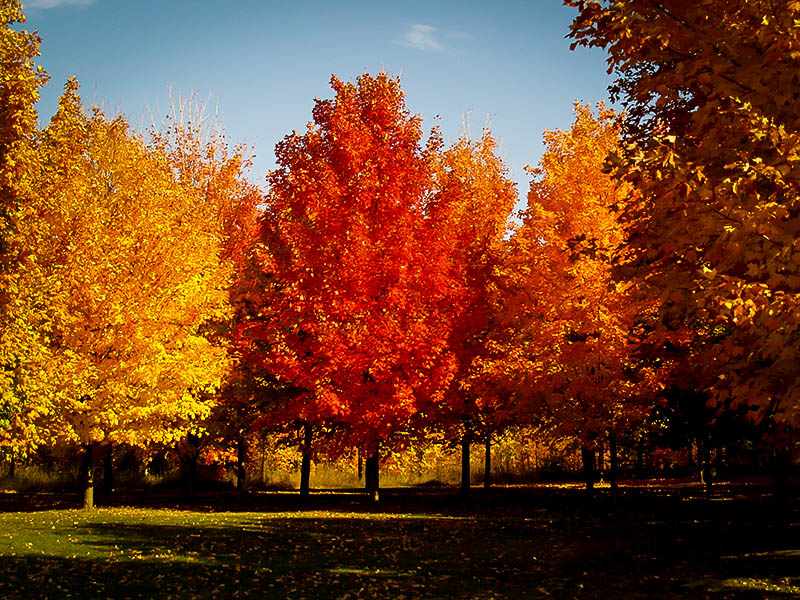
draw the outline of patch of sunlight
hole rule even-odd
[[[778,558],[789,557],[787,558],[796,557],[800,558],[800,549],[787,549],[783,550],[778,550],[763,552],[749,553],[738,555],[723,556],[722,559],[728,560],[732,560],[744,558],[763,557],[773,557]]]
[[[328,569],[328,572],[334,575],[360,575],[364,576],[403,577],[410,577],[414,574],[387,569],[373,569],[363,568],[341,567]]]
[[[790,594],[800,594],[800,586],[788,584],[784,584],[772,581],[762,579],[746,578],[729,578],[719,582],[723,587],[728,588],[742,590],[755,590],[769,592],[774,592]]]
[[[323,511],[303,511],[294,513],[276,513],[262,516],[260,520],[266,521],[276,519],[295,519],[299,520],[316,519],[341,519],[364,520],[427,520],[436,521],[445,520],[449,521],[462,520],[473,520],[469,517],[452,515],[410,513],[382,513]]]

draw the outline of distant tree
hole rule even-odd
[[[482,435],[486,441],[490,438],[495,413],[491,409],[495,391],[475,376],[477,363],[487,354],[495,307],[492,301],[492,290],[501,258],[508,221],[517,199],[515,186],[508,177],[508,170],[496,153],[496,143],[487,128],[476,142],[463,137],[450,148],[440,153],[439,168],[436,178],[438,188],[431,209],[435,232],[449,252],[451,276],[454,283],[449,293],[451,328],[448,345],[456,360],[456,372],[439,418],[457,423],[461,438],[462,460],[461,491],[468,491],[470,482],[470,443]]]

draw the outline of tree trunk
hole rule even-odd
[[[109,499],[112,493],[114,485],[113,466],[113,446],[109,444],[104,455],[103,462],[103,485],[102,490],[104,498]]]
[[[696,471],[696,463],[694,453],[695,452],[694,445],[694,438],[690,436],[689,441],[688,463],[689,473],[693,476]]]
[[[721,441],[717,441],[716,446],[716,477],[719,481],[721,479],[724,471],[724,458],[723,445]]]
[[[307,498],[310,493],[310,479],[311,457],[312,433],[312,426],[307,422],[304,426],[302,452],[300,491],[301,498]]]
[[[602,443],[599,443],[596,452],[597,462],[596,460],[597,468],[597,473],[598,477],[602,478],[605,473],[605,468],[604,459],[605,449]]]
[[[197,466],[199,442],[199,437],[193,434],[188,434],[186,440],[186,454],[184,458],[184,475],[183,473],[184,494],[187,499],[192,499],[196,496],[197,486]]]
[[[491,485],[491,434],[487,433],[485,440],[485,453],[484,476],[483,488],[489,489]]]
[[[358,481],[361,481],[363,477],[363,470],[364,466],[363,461],[363,454],[360,446],[357,450],[357,471]]]
[[[471,472],[470,465],[470,438],[469,433],[465,432],[462,436],[461,445],[461,493],[465,495],[469,493]]]
[[[609,479],[611,488],[614,492],[618,490],[618,464],[617,443],[615,434],[609,434],[609,459],[610,463],[609,474]]]
[[[703,469],[702,446],[702,442],[701,438],[699,434],[695,435],[696,458],[695,462],[696,474],[696,480],[701,483],[703,483]]]
[[[774,474],[773,489],[773,497],[781,506],[788,506],[789,496],[789,477],[791,469],[791,456],[790,451],[786,448],[775,451],[773,469]]]
[[[83,506],[84,510],[92,510],[94,507],[94,460],[93,456],[95,443],[87,443],[82,446],[83,451],[81,469],[81,480],[83,492]]]
[[[637,478],[642,478],[644,471],[644,439],[640,439],[637,446],[637,456],[636,460],[635,473]]]
[[[247,443],[244,435],[240,434],[237,441],[237,489],[240,494],[244,493],[246,483],[246,471],[247,449]]]
[[[706,432],[703,436],[701,443],[702,455],[701,482],[704,484],[706,493],[710,493],[712,489],[711,457],[710,456],[710,441],[709,434]]]
[[[260,440],[260,454],[259,475],[259,479],[261,483],[266,483],[265,476],[266,454],[266,436],[262,436]]]
[[[373,454],[367,457],[365,464],[365,485],[366,491],[372,494],[374,501],[379,501],[379,450],[376,448]]]
[[[581,453],[586,491],[590,493],[593,491],[594,487],[595,472],[594,468],[595,464],[595,451],[587,448],[588,447],[582,447]]]

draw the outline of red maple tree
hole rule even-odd
[[[452,287],[446,249],[432,231],[433,221],[428,217],[433,155],[437,150],[437,138],[424,147],[420,119],[407,111],[398,80],[384,74],[360,76],[355,84],[331,78],[335,99],[317,100],[306,134],[292,133],[276,146],[278,168],[267,176],[271,190],[261,227],[262,271],[269,275],[259,312],[249,329],[256,349],[250,355],[276,377],[300,391],[281,410],[281,420],[341,427],[342,435],[372,458],[369,486],[377,490],[377,454],[380,443],[408,423],[412,416],[440,400],[454,373],[454,361],[449,348],[448,290]]]

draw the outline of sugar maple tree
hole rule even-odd
[[[250,311],[250,298],[258,277],[253,254],[263,194],[259,188],[246,179],[246,172],[252,165],[245,145],[231,146],[227,141],[224,130],[214,115],[205,114],[205,106],[194,96],[177,99],[160,127],[150,130],[150,146],[165,156],[176,173],[178,181],[192,192],[214,227],[221,235],[221,259],[233,272],[228,298],[234,311],[229,321],[217,323],[213,333],[215,338],[225,343],[231,359],[231,370],[219,392],[218,402],[211,421],[218,435],[224,435],[236,443],[240,469],[238,480],[240,487],[244,485],[243,461],[246,456],[249,429],[263,410],[264,396],[270,395],[274,390],[260,385],[247,366],[241,363],[241,344],[246,342],[238,325]]]
[[[34,135],[36,131],[36,116],[35,104],[39,97],[38,88],[46,82],[46,74],[33,62],[39,54],[39,38],[36,34],[11,27],[26,20],[20,4],[14,0],[0,0],[0,57],[2,76],[0,83],[0,319],[5,324],[0,331],[0,447],[9,447],[14,451],[28,449],[27,435],[15,435],[12,416],[37,399],[26,396],[16,372],[16,366],[40,356],[43,349],[29,319],[15,320],[14,326],[5,316],[14,300],[10,295],[12,283],[9,278],[16,265],[17,250],[16,222],[23,218],[25,211],[27,182],[31,179],[35,162]]]
[[[219,260],[221,232],[199,197],[178,181],[164,154],[150,151],[121,118],[110,121],[97,111],[90,118],[84,115],[74,79],[69,82],[50,125],[42,132],[38,147],[39,169],[26,218],[17,223],[20,253],[10,292],[19,311],[7,311],[11,324],[23,322],[30,313],[36,316],[33,326],[45,349],[41,359],[16,365],[15,376],[26,383],[28,396],[42,398],[42,405],[25,407],[14,416],[14,430],[34,432],[39,442],[79,442],[86,447],[88,457],[96,444],[121,442],[134,445],[177,440],[210,412],[210,396],[219,385],[227,366],[225,349],[211,343],[204,330],[206,323],[226,319],[230,313],[227,294],[231,270]]]
[[[502,252],[508,220],[517,198],[515,186],[508,178],[508,170],[496,153],[496,143],[487,128],[479,140],[461,139],[450,148],[440,153],[436,180],[438,188],[430,209],[437,238],[448,253],[453,284],[449,290],[451,327],[448,345],[456,360],[456,373],[438,419],[458,423],[461,438],[462,458],[462,491],[469,488],[470,474],[469,451],[471,442],[481,428],[483,436],[490,436],[494,390],[473,377],[476,365],[486,353],[494,316],[491,291]]]
[[[450,283],[447,255],[434,234],[427,213],[432,167],[429,148],[423,147],[420,119],[409,114],[398,81],[381,72],[378,76],[362,75],[354,84],[331,78],[335,99],[316,101],[307,133],[288,135],[276,148],[278,168],[267,176],[271,191],[261,233],[264,250],[262,269],[272,277],[265,291],[260,318],[252,327],[253,338],[263,340],[260,357],[266,369],[301,392],[283,411],[285,421],[298,420],[316,425],[338,423],[345,425],[353,442],[364,448],[376,469],[378,446],[415,414],[440,400],[453,375],[454,361],[447,350],[449,321],[446,303]]]
[[[662,290],[663,326],[672,329],[687,327],[713,347],[715,380],[710,386],[711,399],[719,409],[747,407],[752,421],[767,419],[796,426],[800,423],[800,368],[796,359],[800,346],[800,244],[800,213],[796,208],[800,184],[800,28],[800,1],[711,0],[693,3],[670,0],[628,0],[620,2],[567,1],[580,10],[571,30],[576,43],[607,48],[609,69],[618,76],[613,91],[626,108],[629,145],[616,156],[616,174],[641,190],[643,202],[626,210],[625,217],[632,225],[631,243],[636,252],[630,263],[630,272],[646,284]]]
[[[533,177],[522,224],[514,234],[505,267],[507,297],[505,301],[506,339],[498,337],[500,378],[510,374],[521,400],[521,413],[549,422],[561,434],[580,440],[587,468],[591,466],[596,445],[607,436],[614,436],[646,415],[646,404],[642,401],[656,374],[635,362],[632,334],[636,321],[648,306],[634,295],[631,284],[614,280],[613,259],[624,251],[625,233],[613,207],[635,201],[635,192],[629,184],[621,185],[603,170],[607,155],[619,145],[619,131],[615,114],[598,104],[596,117],[588,105],[575,104],[575,121],[570,129],[546,132],[546,149],[538,167],[530,170]]]

